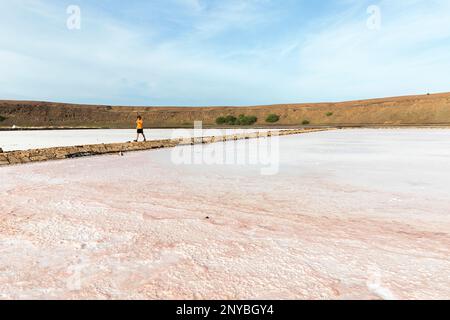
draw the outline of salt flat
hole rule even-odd
[[[120,157],[115,155],[0,168],[0,298],[33,298],[182,299],[187,298],[256,299],[325,299],[365,298],[374,299],[450,299],[450,130],[405,129],[401,130],[347,130],[323,132],[279,138],[278,171],[276,175],[261,175],[261,165],[174,164],[174,152],[189,151],[192,147],[133,153]],[[229,152],[245,153],[250,141],[219,143]]]
[[[118,143],[130,141],[136,139],[136,130],[110,129],[100,130],[42,130],[20,131],[0,131],[0,147],[5,151],[21,150],[67,146],[85,145],[89,144]],[[250,132],[265,132],[269,130],[265,129],[203,129],[200,134],[192,129],[150,129],[144,131],[148,140],[155,140],[198,136],[221,135]]]

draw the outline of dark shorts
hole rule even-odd
[[[140,134],[144,134],[144,130],[142,129],[137,129],[137,133]]]

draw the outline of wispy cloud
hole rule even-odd
[[[299,79],[298,85],[312,99],[320,93],[324,94],[323,99],[339,99],[419,93],[448,91],[448,73],[444,70],[450,70],[450,61],[448,54],[450,47],[450,9],[448,1],[406,1],[402,2],[388,0],[377,2],[382,14],[381,30],[368,30],[364,19],[336,19],[340,22],[316,33],[303,44],[300,50],[300,69],[303,74]]]
[[[66,28],[66,4],[40,0],[18,0],[0,3],[0,98],[68,101],[86,103],[156,105],[241,105],[267,103],[335,100],[449,90],[446,70],[450,70],[449,46],[450,28],[450,3],[445,0],[422,1],[416,0],[399,1],[389,0],[375,2],[382,11],[381,30],[369,30],[366,25],[367,16],[366,9],[372,2],[350,1],[328,1],[314,7],[307,1],[231,0],[227,1],[177,0],[136,1],[129,5],[119,1],[108,0],[101,6],[85,0],[78,1],[82,11],[82,30],[72,32]]]

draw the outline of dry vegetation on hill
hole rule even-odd
[[[254,126],[297,126],[302,124],[339,126],[390,125],[450,125],[450,93],[428,95],[410,96],[334,103],[302,104],[288,104],[264,106],[240,107],[136,107],[114,106],[82,105],[42,102],[14,101],[0,101],[0,127],[10,127],[14,125],[21,127],[91,127],[114,128],[129,128],[133,126],[137,114],[143,115],[146,121],[146,127],[184,127],[191,126],[195,120],[202,120],[205,126],[216,126],[216,118],[232,115],[236,117],[240,115],[255,116],[259,119]],[[267,117],[272,114],[279,116],[279,121],[275,123],[266,122]]]

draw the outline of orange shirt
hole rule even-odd
[[[137,129],[143,129],[143,120],[139,120],[139,119],[136,121]]]

